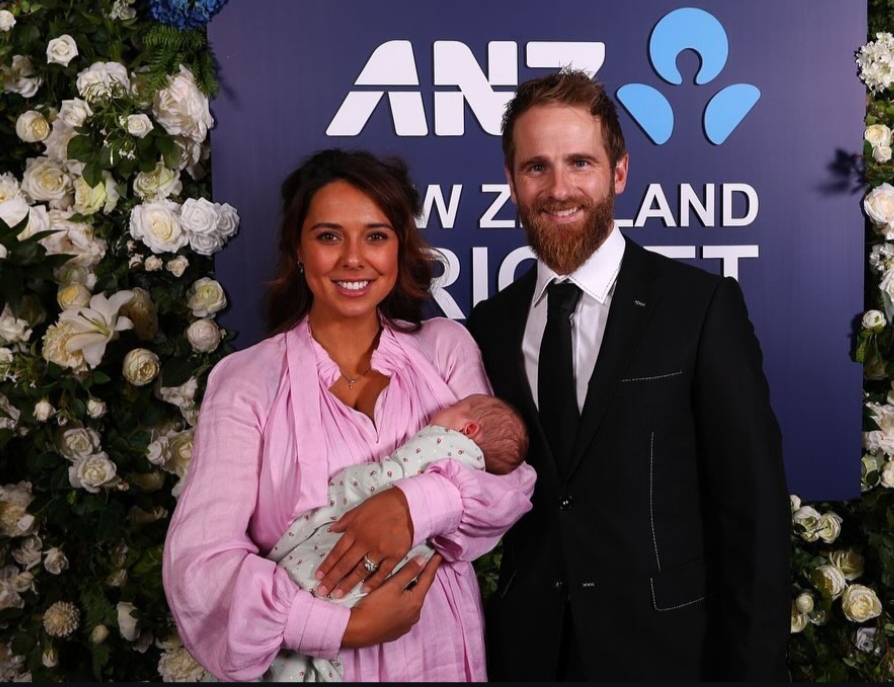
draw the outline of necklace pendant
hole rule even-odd
[[[348,382],[349,389],[352,390],[357,380],[357,378],[350,378],[346,377],[346,381]]]

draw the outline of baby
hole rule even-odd
[[[312,590],[317,584],[314,572],[342,535],[328,531],[328,526],[365,499],[401,479],[422,473],[429,464],[442,459],[457,460],[472,468],[485,470],[494,474],[508,474],[524,460],[528,446],[527,432],[521,417],[511,406],[495,397],[478,394],[469,396],[436,413],[427,425],[392,454],[381,461],[350,466],[336,473],[328,484],[329,505],[312,510],[296,519],[267,556],[288,571],[293,580],[306,590]],[[268,681],[342,681],[343,674],[340,664],[294,652],[280,652],[261,680]],[[411,550],[394,571],[416,556],[431,557],[435,551],[426,542]],[[331,601],[352,607],[365,595],[360,585],[340,599]]]

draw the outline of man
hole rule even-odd
[[[495,393],[521,409],[531,432],[530,464],[539,472],[531,511],[506,535],[498,589],[489,603],[487,622],[489,674],[493,680],[788,680],[786,661],[790,606],[789,537],[790,517],[778,425],[772,411],[759,348],[737,283],[649,252],[622,236],[613,221],[615,195],[625,189],[629,162],[615,107],[600,86],[581,72],[567,71],[521,84],[503,119],[503,146],[507,180],[537,262],[536,268],[474,310],[467,323],[480,346]]]

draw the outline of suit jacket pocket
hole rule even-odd
[[[503,573],[502,570],[495,593],[496,598],[502,599],[506,597],[514,583],[518,573],[517,569]]]
[[[684,371],[681,369],[664,372],[660,371],[651,373],[634,373],[626,377],[621,379],[621,383],[646,382],[668,380],[683,376]]]
[[[705,564],[703,559],[664,571],[650,578],[653,607],[658,611],[671,611],[684,608],[703,601],[716,593],[708,588]]]

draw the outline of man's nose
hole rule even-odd
[[[564,199],[573,194],[573,189],[570,177],[566,171],[561,169],[557,169],[552,172],[550,188],[549,190],[551,196],[557,199]]]

